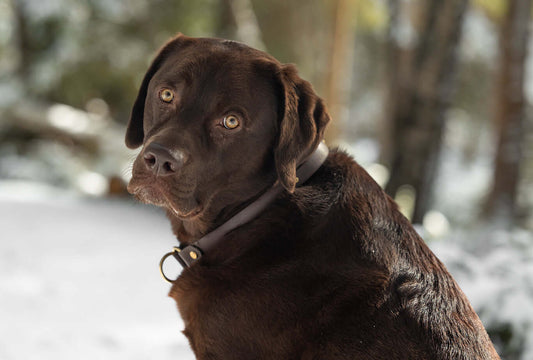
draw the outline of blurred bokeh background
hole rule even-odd
[[[268,52],[283,62],[294,63],[326,101],[333,120],[327,134],[327,143],[349,151],[400,205],[433,250],[445,262],[475,307],[504,359],[533,359],[533,130],[530,107],[533,103],[532,10],[530,0],[127,0],[0,0],[0,359],[112,358],[117,359],[192,359],[172,300],[164,298],[169,286],[159,280],[156,268],[158,259],[175,241],[161,211],[132,202],[125,190],[134,153],[123,145],[125,126],[142,77],[158,48],[178,31],[190,36],[213,36],[238,40]]]

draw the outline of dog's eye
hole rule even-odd
[[[239,121],[237,117],[233,115],[229,115],[223,118],[223,124],[226,129],[234,129],[239,126]]]
[[[162,89],[160,92],[160,99],[165,102],[169,103],[173,100],[174,96],[174,93],[169,89]]]

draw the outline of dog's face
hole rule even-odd
[[[225,210],[239,205],[273,184],[277,179],[291,192],[296,184],[295,172],[297,164],[315,148],[322,137],[325,126],[329,118],[320,99],[315,95],[309,84],[298,77],[293,67],[282,65],[267,54],[238,43],[216,39],[196,39],[179,35],[163,47],[146,74],[133,109],[126,136],[126,144],[131,148],[144,146],[133,165],[133,176],[127,189],[142,201],[165,207],[170,216],[180,221],[194,221],[201,218],[212,220]]]

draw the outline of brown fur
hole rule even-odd
[[[318,144],[329,119],[323,103],[308,83],[299,78],[293,66],[281,64],[268,55],[240,44],[216,39],[194,39],[179,35],[162,49],[145,76],[132,112],[125,143],[130,147],[145,146],[135,163],[129,188],[140,200],[165,207],[174,230],[182,243],[189,244],[214,229],[267,189],[278,179],[287,190],[258,217],[228,234],[218,248],[208,253],[174,282],[170,295],[176,300],[185,324],[185,333],[198,359],[478,359],[499,359],[479,319],[454,280],[399,211],[396,205],[355,161],[342,151],[332,150],[325,164],[302,186],[296,187],[296,167]],[[164,176],[155,176],[143,160],[147,147],[155,141],[184,160],[177,172]],[[229,112],[239,114],[240,126],[232,131],[220,126],[221,119]],[[161,87],[171,87],[177,95],[172,103],[162,103],[158,96]]]

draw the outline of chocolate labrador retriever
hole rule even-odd
[[[349,155],[339,150],[328,151],[321,142],[329,117],[323,102],[315,93],[309,83],[301,79],[293,66],[282,64],[269,55],[236,42],[209,38],[191,38],[179,34],[162,48],[145,75],[133,108],[126,135],[126,145],[131,148],[143,147],[133,166],[133,177],[127,189],[141,201],[164,207],[181,245],[172,254],[186,267],[174,282],[170,294],[176,301],[185,325],[184,331],[198,359],[495,359],[499,358],[482,324],[463,293],[442,264],[424,243],[393,201]]]

